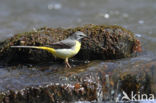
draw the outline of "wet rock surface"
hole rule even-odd
[[[80,65],[75,67],[71,69],[64,69],[60,66],[55,66],[58,67],[48,65],[44,66],[29,68],[21,66],[17,69],[13,70],[13,67],[8,68],[9,72],[7,78],[1,74],[0,78],[1,82],[0,89],[1,87],[0,96],[0,102],[9,103],[49,103],[64,102],[85,101],[105,101],[109,100],[110,101],[120,99],[119,94],[122,95],[122,91],[125,91],[130,96],[131,91],[138,92],[141,94],[156,94],[155,85],[156,81],[155,80],[155,76],[152,74],[155,72],[156,64],[155,60],[149,61],[141,60],[137,61],[133,60],[134,62],[129,63],[129,60],[120,60],[118,61],[105,61],[107,62],[99,61],[93,61],[87,64]]]
[[[55,42],[62,40],[66,38],[73,33],[77,31],[81,31],[88,35],[88,39],[86,38],[82,40],[82,47],[80,51],[74,58],[78,60],[95,60],[100,59],[104,60],[117,59],[121,58],[130,57],[136,53],[136,52],[141,50],[140,41],[135,38],[132,32],[131,32],[126,29],[119,26],[114,25],[110,26],[104,25],[97,25],[89,24],[91,25],[86,25],[81,27],[71,28],[66,29],[62,28],[47,28],[47,27],[36,30],[31,32],[27,32],[19,34],[17,34],[11,38],[10,38],[6,40],[0,44],[0,61],[6,64],[10,64],[14,62],[34,63],[38,62],[49,61],[57,61],[52,55],[46,51],[41,50],[27,49],[14,49],[10,48],[10,46],[15,45],[33,45],[39,46],[44,45],[48,45]]]
[[[151,93],[155,93],[154,85],[156,81],[151,81],[155,77],[151,75],[153,69],[148,69],[146,68],[155,68],[155,61],[148,63],[145,61],[140,61],[133,64],[129,63],[129,60],[107,61],[93,61],[89,62],[88,60],[103,60],[118,59],[127,57],[131,57],[137,52],[141,51],[140,42],[134,37],[133,33],[119,26],[92,25],[85,25],[87,26],[66,29],[60,28],[41,28],[36,31],[28,32],[29,33],[18,34],[13,37],[6,40],[0,44],[0,55],[2,66],[0,70],[0,102],[9,103],[53,103],[81,101],[114,101],[118,99],[118,95],[125,91],[129,95],[130,91],[133,91],[150,94]],[[45,51],[40,50],[28,49],[11,49],[10,46],[15,45],[47,45],[61,40],[67,37],[76,31],[81,31],[88,35],[89,39],[83,39],[81,51],[75,56],[71,62],[73,68],[70,69],[64,68],[64,65],[60,65],[59,60],[55,59],[51,54]],[[4,62],[7,66],[3,67]],[[46,63],[43,61],[48,61]]]

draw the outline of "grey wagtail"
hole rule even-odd
[[[66,39],[52,44],[47,46],[11,46],[11,48],[32,48],[46,50],[51,53],[55,56],[57,57],[65,60],[66,67],[71,68],[70,63],[69,65],[68,59],[76,55],[79,51],[81,47],[81,39],[85,37],[88,37],[82,32],[78,31],[74,33]]]

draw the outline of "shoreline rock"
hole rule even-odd
[[[39,85],[38,84],[34,85],[29,84],[29,87],[27,84],[23,84],[27,86],[27,87],[18,90],[12,89],[11,88],[7,91],[0,92],[0,102],[9,103],[25,103],[29,102],[36,103],[50,103],[63,102],[84,101],[116,101],[117,97],[120,101],[121,98],[118,98],[119,93],[120,94],[122,98],[122,91],[124,91],[130,97],[132,91],[135,93],[145,94],[149,95],[150,94],[156,95],[155,84],[156,83],[154,74],[152,73],[154,72],[156,67],[155,63],[156,61],[152,61],[148,62],[141,61],[137,63],[131,64],[128,63],[127,65],[121,67],[121,65],[117,63],[107,62],[103,64],[99,63],[101,62],[96,61],[85,65],[71,69],[58,70],[56,73],[47,75],[48,74],[44,75],[51,82],[43,84],[45,81]],[[52,77],[55,75],[60,75],[57,77]],[[56,79],[55,83],[51,80]],[[25,79],[28,78],[32,78],[30,77],[26,77]]]

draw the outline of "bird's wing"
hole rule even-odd
[[[76,42],[77,41],[73,40],[65,39],[67,40],[63,40],[49,45],[45,45],[48,47],[50,47],[56,49],[69,49],[74,46],[75,46]]]

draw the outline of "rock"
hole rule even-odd
[[[89,24],[91,25],[86,25],[82,27],[70,28],[66,29],[62,28],[46,28],[48,27],[41,28],[36,31],[28,32],[17,34],[14,36],[0,43],[0,61],[4,63],[9,64],[15,62],[22,63],[20,62],[29,63],[34,63],[46,61],[55,61],[55,58],[49,53],[47,51],[30,49],[14,49],[10,48],[10,46],[17,45],[37,45],[35,46],[47,45],[61,40],[66,38],[73,33],[77,31],[81,31],[88,35],[88,39],[86,38],[82,40],[82,47],[80,51],[73,59],[80,60],[95,60],[99,59],[104,60],[110,60],[122,58],[129,57],[133,56],[136,52],[141,51],[140,41],[135,38],[133,33],[129,31],[122,27],[114,25],[114,26],[101,25],[97,25]]]
[[[114,62],[112,61],[108,62],[98,61],[93,61],[87,64],[84,64],[71,69],[62,69],[57,68],[55,71],[54,67],[49,66],[35,67],[36,69],[32,69],[23,67],[23,69],[16,69],[10,73],[12,75],[8,75],[7,79],[0,75],[1,82],[0,87],[4,91],[0,91],[0,102],[9,103],[53,103],[81,101],[93,101],[97,102],[106,101],[116,101],[117,99],[121,100],[122,92],[124,91],[130,97],[131,92],[143,94],[148,94],[146,95],[152,94],[156,95],[156,91],[155,86],[156,82],[154,73],[156,69],[156,60],[150,61],[136,61],[130,64],[128,59],[125,63],[119,63],[123,61]],[[42,69],[43,67],[48,69]]]

